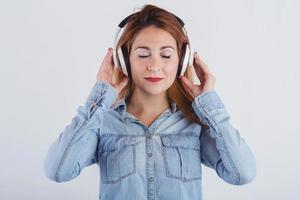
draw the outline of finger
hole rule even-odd
[[[110,65],[108,66],[113,67],[113,57],[112,48],[109,48],[107,55],[107,60],[106,58],[107,64],[108,65]]]
[[[110,49],[110,47],[107,51],[105,56],[103,62],[108,63],[110,56],[110,52],[111,54]]]
[[[108,50],[102,61],[100,66],[99,71],[106,71],[107,65],[107,59],[109,51],[108,53]]]
[[[195,72],[200,81],[200,83],[204,83],[205,79],[204,81],[204,73],[200,70],[198,66],[196,66],[197,64],[196,65],[195,61],[194,59],[193,65]]]
[[[202,76],[205,76],[205,74],[212,74],[208,67],[203,61],[198,54],[195,54],[195,58],[196,70],[200,72],[201,74],[202,72]]]
[[[110,54],[110,66],[111,64],[113,68],[114,67],[113,56],[113,49],[111,48],[109,48]]]
[[[113,71],[113,65],[111,61],[112,55],[112,51],[110,47],[105,57],[103,62],[103,66],[102,66],[104,71],[108,73],[112,73]]]
[[[194,61],[193,65],[194,67],[194,71],[195,69],[196,74],[200,81],[200,84],[204,84],[205,82],[205,75],[203,71],[202,71],[200,66],[197,65],[200,65],[195,62],[197,61]]]
[[[204,64],[204,62],[196,52],[195,55],[195,62],[197,65],[197,66],[201,67],[199,68],[203,73],[207,74],[211,74],[211,72],[206,64],[205,62]]]

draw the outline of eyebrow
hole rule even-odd
[[[140,48],[148,50],[150,50],[150,48],[146,46],[139,46],[134,49],[136,50]],[[163,46],[159,49],[161,50],[167,48],[173,48],[171,49],[175,50],[173,46]]]

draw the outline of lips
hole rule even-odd
[[[144,78],[148,81],[153,82],[157,82],[163,79],[164,78],[152,77],[146,77],[148,78]]]

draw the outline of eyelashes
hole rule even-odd
[[[142,58],[146,58],[150,56],[144,56],[140,55],[137,57]],[[163,58],[170,59],[171,56],[162,56]]]
[[[140,55],[137,57],[142,58],[147,58],[149,56],[142,56]]]

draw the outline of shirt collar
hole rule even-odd
[[[116,111],[121,114],[123,120],[125,115],[125,114],[127,110],[125,99],[127,97],[124,97],[122,98],[116,103],[112,106],[112,109]],[[178,109],[178,108],[174,100],[170,99],[171,107],[172,108],[169,108],[165,111],[162,113],[174,114]]]

